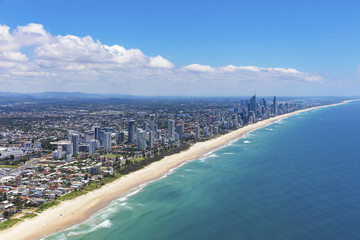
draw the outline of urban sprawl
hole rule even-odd
[[[32,102],[4,104],[0,106],[0,222],[10,218],[19,220],[29,217],[34,217],[38,213],[64,200],[70,199],[95,189],[123,175],[141,168],[168,155],[183,151],[196,142],[203,141],[267,118],[318,105],[297,101],[277,102],[276,97],[257,99],[255,95],[248,99],[244,100],[217,99],[151,100],[101,103],[101,100],[87,103],[71,102],[36,103]]]

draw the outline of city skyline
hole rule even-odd
[[[154,3],[140,2],[121,2],[107,1],[102,3],[78,1],[74,3],[37,1],[31,3],[24,1],[0,1],[0,91],[28,93],[50,91],[63,92],[110,93],[150,96],[230,96],[245,95],[256,91],[259,95],[296,96],[345,96],[358,95],[360,88],[359,79],[358,42],[360,35],[357,30],[359,3],[355,1],[316,3],[308,1],[297,3],[255,1],[251,3],[228,1],[224,3],[208,2],[204,4],[200,1],[195,2],[169,3],[160,0]]]

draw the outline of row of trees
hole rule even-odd
[[[183,144],[179,146],[174,148],[170,147],[168,149],[160,151],[156,154],[152,156],[146,156],[145,154],[145,159],[140,161],[126,161],[126,163],[125,167],[121,167],[118,165],[114,165],[116,166],[115,170],[119,173],[123,175],[125,175],[138,170],[154,162],[158,161],[162,159],[166,156],[175,154],[187,149],[190,147],[190,144]]]

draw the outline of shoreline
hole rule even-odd
[[[170,171],[179,167],[187,162],[195,160],[221,148],[242,137],[244,134],[266,126],[285,118],[304,112],[316,109],[343,104],[351,101],[351,100],[338,103],[326,105],[300,110],[263,120],[232,131],[228,133],[206,141],[196,143],[186,150],[176,154],[164,157],[162,160],[153,163],[137,171],[131,173],[103,186],[102,188],[95,190],[71,200],[65,201],[58,205],[45,211],[34,218],[23,221],[10,228],[0,232],[0,239],[39,239],[63,230],[80,223],[110,204],[114,200],[135,189],[142,185],[161,178],[169,174]]]

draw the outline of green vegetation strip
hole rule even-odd
[[[53,201],[51,201],[39,206],[36,211],[36,212],[40,213],[46,210],[47,209],[48,209],[61,203],[59,202],[61,201],[55,200]]]
[[[28,219],[36,217],[38,215],[35,213],[31,213],[27,214],[21,217],[21,219]]]
[[[4,230],[11,227],[20,222],[24,220],[20,219],[9,219],[7,220],[3,221],[5,222],[0,223],[0,231],[3,230]]]
[[[106,184],[112,182],[117,179],[122,175],[118,173],[115,173],[114,176],[105,178],[96,183],[91,183],[88,185],[79,190],[76,190],[66,194],[58,198],[59,201],[63,201],[70,200],[85,194],[91,191],[101,188],[101,186]]]
[[[0,165],[0,168],[16,168],[20,166],[21,165]]]
[[[111,158],[116,158],[116,157],[120,158],[123,156],[121,155],[111,154],[108,154],[104,155],[104,157]]]
[[[83,190],[75,191],[77,190],[73,191],[64,195],[62,195],[62,196],[58,198],[58,200],[63,201],[70,200],[82,195],[86,194],[88,192],[86,191],[81,191]]]

